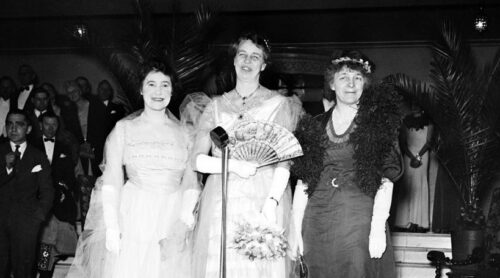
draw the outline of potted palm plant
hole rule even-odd
[[[485,225],[484,216],[480,202],[481,196],[491,185],[496,173],[499,169],[500,149],[498,128],[500,96],[500,48],[493,60],[483,68],[479,67],[469,44],[463,40],[452,24],[447,22],[442,25],[441,39],[433,48],[429,82],[418,81],[403,74],[392,75],[385,78],[385,82],[390,83],[405,96],[418,103],[432,118],[437,128],[438,140],[436,153],[441,166],[448,174],[460,197],[461,209],[456,230],[452,232],[452,251],[454,259],[465,260],[475,247],[481,247]]]

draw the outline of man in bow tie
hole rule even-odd
[[[21,86],[15,98],[17,102],[17,108],[21,110],[30,109],[32,104],[29,100],[31,98],[31,94],[36,84],[37,80],[37,75],[33,69],[30,65],[24,64],[19,67],[18,74],[19,81]]]
[[[48,111],[40,116],[42,136],[35,141],[34,145],[46,154],[48,159],[51,164],[53,185],[55,190],[55,196],[53,208],[53,215],[42,229],[41,238],[41,249],[45,251],[40,253],[38,263],[40,278],[52,277],[55,262],[63,255],[70,255],[74,254],[76,248],[77,236],[75,228],[77,209],[76,200],[78,195],[78,191],[75,176],[75,163],[71,156],[72,152],[71,147],[67,141],[58,136],[59,122],[59,118],[53,111]]]
[[[9,270],[11,270],[15,278],[27,278],[34,277],[34,267],[36,255],[37,238],[39,233],[41,224],[47,217],[52,206],[54,195],[54,190],[52,184],[50,165],[45,154],[41,152],[33,146],[27,143],[26,136],[31,130],[28,118],[25,112],[17,109],[11,109],[7,115],[6,128],[9,141],[0,145],[0,277],[9,277]]]

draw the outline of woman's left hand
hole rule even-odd
[[[275,222],[276,224],[276,214],[277,202],[272,199],[268,198],[265,202],[262,208],[261,212],[264,217],[270,222],[274,224]]]

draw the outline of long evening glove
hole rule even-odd
[[[389,212],[391,205],[393,189],[393,183],[386,178],[382,178],[382,183],[375,196],[374,201],[372,218],[371,223],[371,228],[369,236],[369,251],[371,258],[380,258],[386,250],[386,222],[389,216]]]
[[[205,154],[198,154],[196,157],[196,170],[203,173],[221,173],[221,158],[209,156]],[[243,178],[247,178],[251,176],[255,175],[257,168],[256,164],[244,161],[229,159],[228,164],[228,171],[234,173]]]
[[[284,191],[288,184],[288,180],[290,176],[290,172],[289,169],[282,167],[276,167],[274,171],[273,177],[270,190],[261,211],[264,216],[268,221],[272,223],[276,223],[276,209],[282,196]]]
[[[120,250],[120,233],[118,217],[118,194],[114,186],[105,184],[102,187],[103,218],[106,230],[106,236],[105,245],[107,250],[116,254],[118,254]]]
[[[308,201],[308,197],[305,191],[307,189],[307,185],[302,182],[302,180],[298,180],[295,189],[292,208],[292,221],[290,230],[289,241],[290,249],[289,256],[293,260],[297,259],[297,255],[303,255],[302,223],[305,209]]]

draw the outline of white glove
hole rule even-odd
[[[261,212],[268,221],[272,223],[276,223],[276,209],[283,194],[283,193],[287,186],[290,173],[288,169],[283,167],[276,167],[274,170],[273,178],[270,190],[262,208]]]
[[[106,249],[111,252],[118,253],[120,249],[120,232],[118,220],[118,195],[116,190],[113,185],[105,184],[102,187],[103,218],[106,229]]]
[[[196,156],[196,170],[203,173],[221,173],[222,171],[221,158],[209,156],[204,154],[200,154]],[[239,160],[229,159],[228,164],[228,171],[234,173],[243,178],[247,178],[251,176],[255,175],[258,166],[257,164]]]
[[[293,202],[292,209],[292,218],[290,231],[289,238],[289,243],[290,249],[289,256],[292,260],[296,260],[297,255],[303,255],[302,223],[305,209],[308,201],[308,197],[305,191],[308,187],[301,181],[303,180],[298,180],[295,189]]]
[[[369,251],[371,258],[380,258],[386,250],[386,222],[389,216],[389,211],[391,206],[393,189],[393,183],[386,178],[382,178],[382,184],[376,194],[374,199],[373,212],[371,223],[371,228],[369,236]]]
[[[278,203],[272,199],[268,199],[270,198],[266,199],[263,206],[261,210],[261,213],[267,221],[274,224],[275,222],[276,224],[276,209],[278,205]]]
[[[118,254],[120,250],[120,234],[118,230],[112,229],[106,229],[106,237],[105,246],[108,251],[113,253]]]
[[[198,201],[198,198],[200,194],[200,191],[195,189],[188,189],[183,193],[182,202],[182,206],[179,218],[190,230],[194,227],[195,221],[194,210],[196,205]]]

